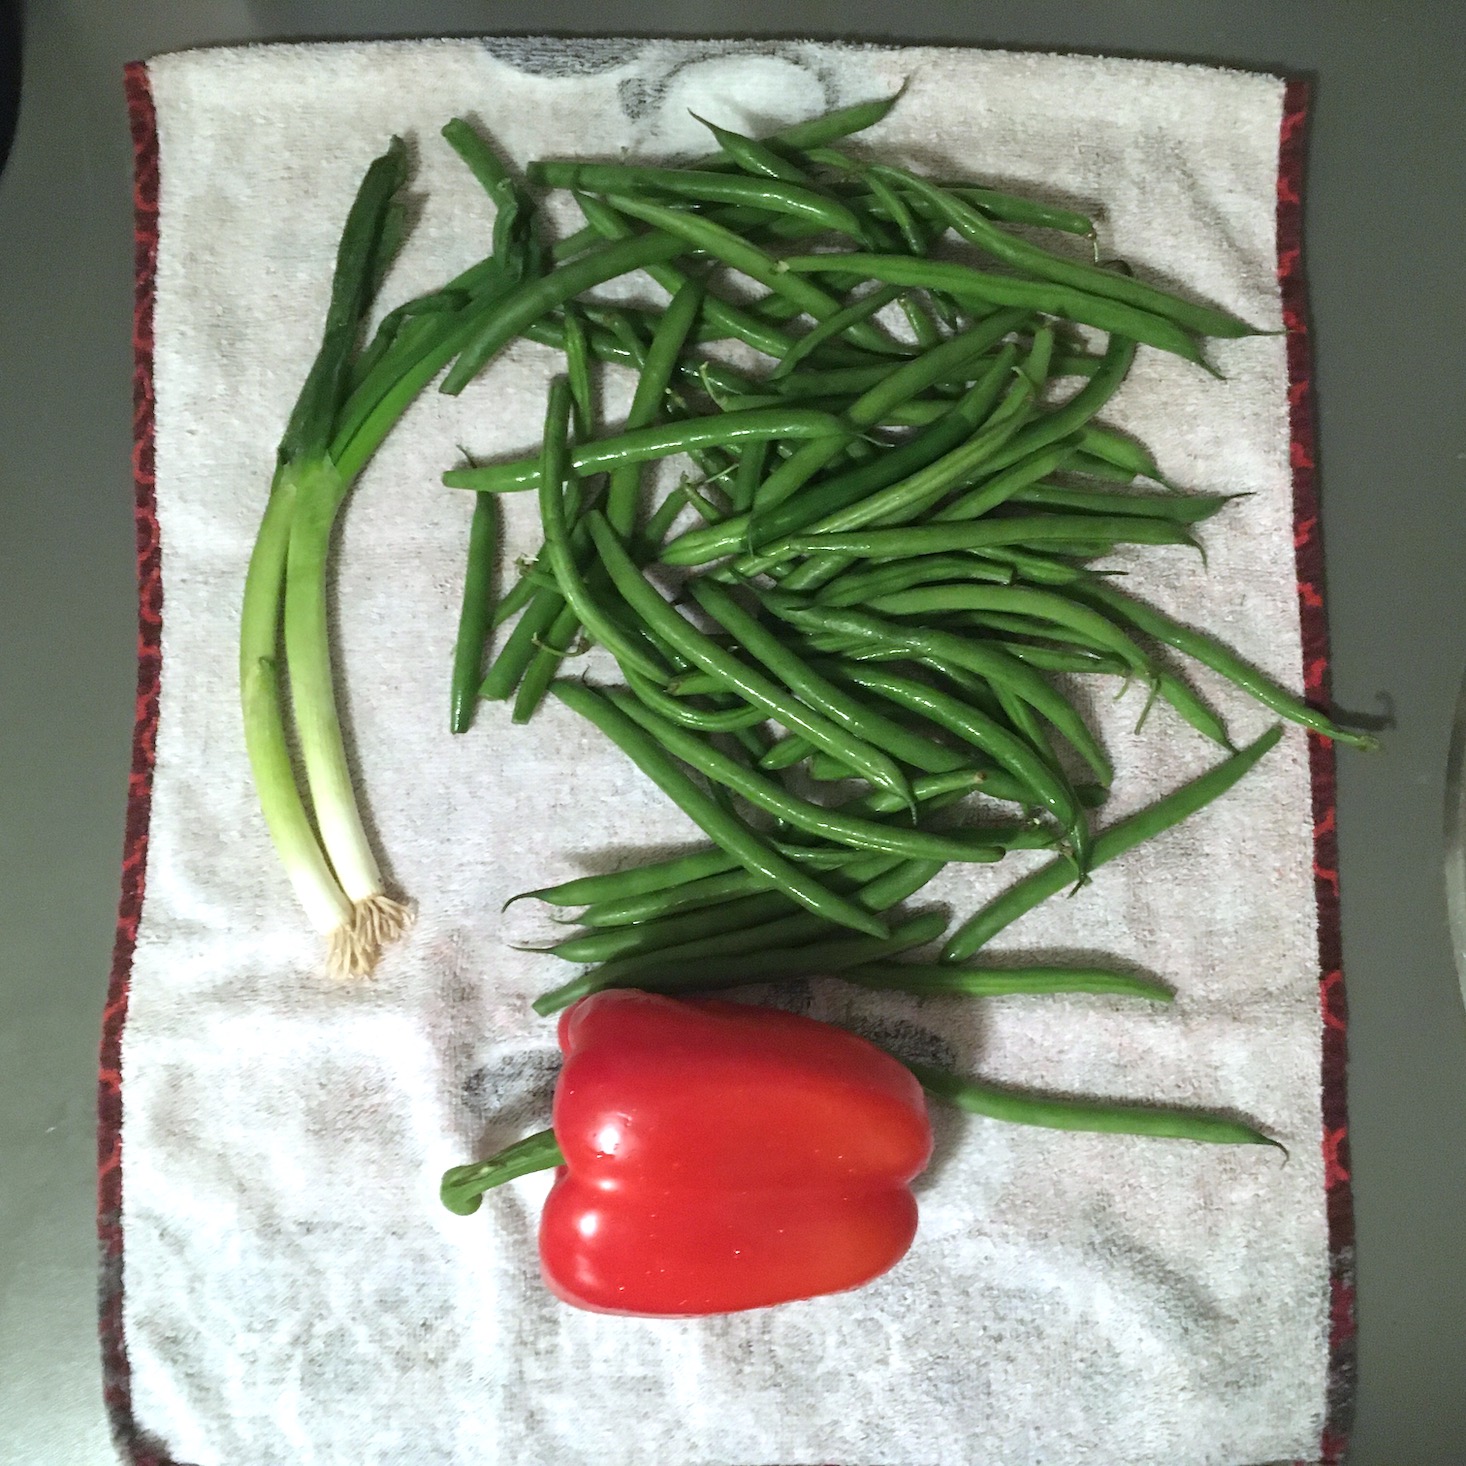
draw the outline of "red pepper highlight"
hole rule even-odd
[[[594,1311],[651,1316],[704,1315],[746,1310],[862,1286],[891,1267],[909,1250],[918,1214],[909,1183],[926,1165],[933,1141],[921,1086],[904,1066],[854,1033],[781,1010],[720,1001],[684,1001],[628,989],[593,994],[565,1010],[558,1029],[565,1061],[554,1099],[553,1129],[565,1160],[541,1214],[540,1253],[545,1283],[565,1302]]]

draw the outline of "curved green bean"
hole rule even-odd
[[[1150,806],[1116,823],[1095,838],[1090,868],[1100,866],[1175,825],[1228,791],[1279,741],[1283,730],[1278,724],[1228,759]],[[1062,862],[1054,862],[1030,874],[976,912],[949,939],[941,954],[942,962],[960,962],[973,954],[999,931],[1068,884],[1068,873]]]
[[[1224,1144],[1257,1144],[1283,1149],[1281,1145],[1245,1123],[1201,1112],[1044,1096],[957,1076],[924,1063],[908,1062],[907,1066],[930,1094],[968,1112],[1004,1121],[1063,1130],[1130,1134]]]

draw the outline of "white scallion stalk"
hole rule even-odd
[[[246,746],[265,822],[297,895],[313,925],[330,940],[329,962],[333,970],[344,974],[365,971],[366,956],[354,943],[354,912],[321,849],[297,785],[286,733],[279,660],[279,627],[290,535],[297,490],[289,475],[277,474],[248,569],[241,621],[240,684]]]
[[[331,536],[337,513],[349,488],[329,461],[296,466],[291,475],[296,491],[285,577],[284,635],[294,719],[313,810],[325,852],[352,907],[352,938],[372,962],[381,949],[403,933],[410,921],[410,908],[388,896],[359,812],[335,700],[327,600],[327,566]]]

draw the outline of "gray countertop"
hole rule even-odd
[[[1460,409],[1466,354],[1466,145],[1459,5],[1241,0],[1067,0],[920,0],[897,11],[869,0],[602,1],[474,0],[50,0],[26,17],[22,113],[12,158],[0,184],[1,550],[6,632],[0,662],[4,779],[0,895],[0,1463],[81,1466],[113,1460],[103,1419],[95,1325],[95,1055],[115,917],[133,712],[136,618],[130,481],[131,157],[120,78],[124,61],[190,45],[263,39],[502,32],[794,35],[1065,49],[1221,62],[1311,75],[1315,85],[1307,195],[1307,260],[1313,313],[1335,700],[1345,709],[1394,716],[1383,755],[1339,759],[1344,948],[1350,1012],[1350,1107],[1358,1246],[1359,1388],[1353,1466],[1446,1466],[1466,1459],[1466,1256],[1466,1020],[1448,938],[1441,875],[1443,784],[1453,702],[1466,656],[1466,592],[1456,559],[1466,545],[1466,442]]]

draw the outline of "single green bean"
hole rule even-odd
[[[1211,668],[1279,715],[1328,738],[1368,751],[1376,751],[1380,744],[1372,735],[1339,728],[1332,720],[1252,667],[1215,639],[1190,628],[1095,579],[1076,593],[1142,632]]]
[[[776,366],[770,376],[770,384],[787,376],[822,344],[846,331],[853,324],[868,319],[896,299],[901,293],[899,287],[883,287],[860,297],[818,323],[796,342],[795,346]]]
[[[647,235],[608,244],[556,268],[540,278],[530,279],[493,301],[492,308],[476,314],[457,359],[446,375],[440,390],[454,396],[461,391],[491,358],[524,327],[591,288],[635,270],[671,260],[685,251],[685,245],[674,237]]]
[[[1151,661],[1134,641],[1101,614],[1060,594],[1019,586],[987,586],[968,583],[928,586],[878,596],[869,601],[870,610],[899,615],[939,615],[954,611],[1005,612],[1053,624],[1061,638],[1072,632],[1122,658],[1133,671],[1148,679],[1151,675]]]
[[[1282,726],[1275,726],[1251,744],[1152,805],[1116,823],[1096,836],[1090,864],[1093,869],[1124,854],[1134,847],[1176,825],[1232,788],[1281,739]],[[1030,874],[976,912],[949,939],[941,954],[942,962],[960,962],[971,956],[998,932],[1068,884],[1069,873],[1061,862],[1053,862]]]
[[[642,361],[632,402],[627,414],[625,430],[633,430],[653,425],[661,409],[676,367],[677,360],[700,311],[705,294],[701,282],[691,281],[679,288],[662,315]],[[613,529],[625,539],[633,534],[641,475],[639,465],[624,464],[613,470],[607,487],[606,516]]]
[[[743,868],[737,858],[719,846],[611,872],[575,878],[553,886],[526,891],[511,897],[505,906],[519,900],[533,898],[561,908],[620,900],[660,891]]]
[[[957,1076],[926,1064],[913,1062],[906,1064],[930,1094],[966,1111],[1004,1121],[1063,1130],[1129,1134],[1226,1144],[1260,1144],[1282,1149],[1276,1142],[1244,1123],[1196,1111],[1153,1108],[1135,1104],[1122,1104],[1041,1096]]]
[[[775,179],[798,184],[809,184],[811,180],[808,173],[776,152],[773,147],[745,135],[721,127],[693,112],[693,118],[710,131],[719,145],[723,157],[751,176]]]
[[[578,474],[587,475],[626,464],[644,462],[688,451],[690,447],[736,445],[773,439],[834,439],[838,445],[849,440],[852,431],[844,421],[827,413],[783,407],[713,414],[634,429],[602,439],[574,445],[569,461]],[[442,476],[446,486],[483,492],[508,492],[533,490],[539,487],[539,466],[537,457],[449,471]]]
[[[956,994],[974,997],[1068,993],[1087,993],[1134,997],[1166,1003],[1174,1001],[1174,992],[1163,983],[1142,976],[1093,968],[1037,966],[1011,968],[967,967],[937,963],[874,963],[842,973],[846,980],[866,987],[927,995]]]
[[[1013,569],[970,556],[933,556],[905,558],[849,571],[818,589],[813,596],[817,604],[838,607],[868,606],[875,597],[906,590],[929,582],[971,580],[1007,585],[1013,581]]]
[[[537,641],[534,653],[525,666],[518,680],[511,720],[518,725],[526,724],[538,709],[566,657],[579,654],[582,622],[573,606],[563,604],[543,637]]]
[[[470,528],[467,564],[451,677],[450,728],[454,734],[466,732],[471,725],[482,675],[483,656],[491,625],[493,564],[498,542],[498,503],[489,496],[479,496],[475,501]]]
[[[1040,481],[1030,483],[1007,496],[1011,502],[1038,505],[1042,507],[1108,515],[1134,514],[1139,516],[1171,519],[1182,523],[1196,524],[1212,516],[1240,494],[1158,494],[1123,492],[1107,492],[1090,488],[1080,488]]]
[[[721,709],[704,709],[691,706],[636,673],[634,669],[622,667],[629,686],[644,703],[659,715],[690,729],[703,732],[732,733],[755,726],[767,720],[767,714],[763,709],[746,705]]]

